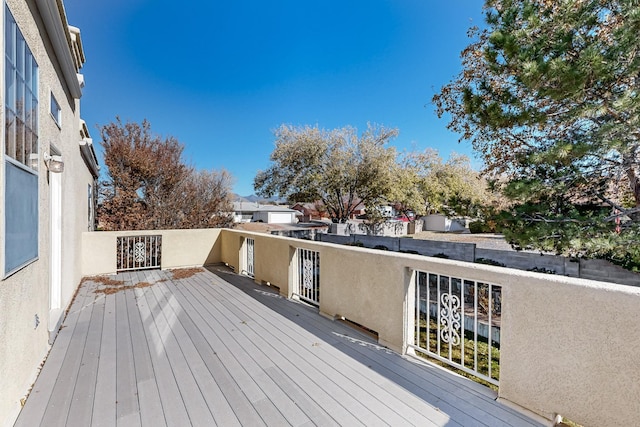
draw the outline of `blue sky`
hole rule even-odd
[[[368,122],[399,128],[400,134],[393,144],[399,151],[435,147],[445,159],[452,151],[472,155],[471,147],[446,129],[446,120],[437,118],[430,100],[435,92],[460,71],[459,52],[470,42],[465,33],[470,26],[483,24],[481,0],[436,1],[432,0],[256,0],[234,1],[114,0],[106,1],[64,0],[69,23],[80,28],[87,62],[82,70],[86,81],[80,110],[97,146],[100,139],[98,128],[120,117],[123,121],[149,121],[155,134],[175,137],[185,145],[185,159],[200,169],[227,169],[235,178],[234,191],[241,195],[253,194],[252,180],[258,170],[267,168],[274,141],[272,131],[281,124],[314,125],[329,129],[350,125],[364,131]]]

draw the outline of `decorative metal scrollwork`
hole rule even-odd
[[[310,290],[313,286],[314,264],[312,260],[308,259],[303,259],[303,270],[302,274],[303,278],[303,287]]]
[[[139,263],[143,263],[145,261],[146,257],[146,246],[144,242],[136,242],[134,246],[134,258],[135,262]]]
[[[455,295],[451,295],[447,293],[443,293],[441,296],[441,301],[442,307],[440,311],[440,322],[441,326],[440,335],[442,341],[455,345],[459,345],[460,343],[461,316],[459,311],[460,309],[460,298]]]
[[[250,271],[253,271],[254,251],[254,243],[250,238],[247,247],[247,261]]]

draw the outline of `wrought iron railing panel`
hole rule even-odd
[[[247,238],[245,242],[246,246],[246,274],[252,277],[254,276],[254,246],[255,242],[254,239]]]
[[[297,293],[300,299],[315,305],[319,305],[320,285],[320,252],[299,248],[297,250]]]
[[[161,268],[161,259],[162,235],[142,235],[140,236],[127,236],[117,237],[116,252],[117,250],[117,272],[150,269],[157,269]]]
[[[414,339],[410,346],[420,353],[427,355],[493,384],[498,385],[499,379],[499,360],[502,288],[497,285],[421,271],[415,271],[415,290]]]

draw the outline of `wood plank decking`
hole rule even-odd
[[[496,401],[488,389],[426,363],[402,356],[377,345],[372,339],[340,322],[328,320],[306,305],[284,299],[267,287],[255,285],[250,279],[221,270],[200,272],[188,278],[175,279],[170,271],[133,272],[110,277],[125,284],[111,288],[96,281],[86,281],[82,284],[37,381],[15,426],[207,426],[310,425],[528,426],[540,425]],[[117,292],[102,293],[107,288]]]

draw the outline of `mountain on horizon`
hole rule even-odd
[[[255,202],[254,203],[265,199],[253,194],[251,195],[247,196],[246,196],[243,198],[251,202]]]

